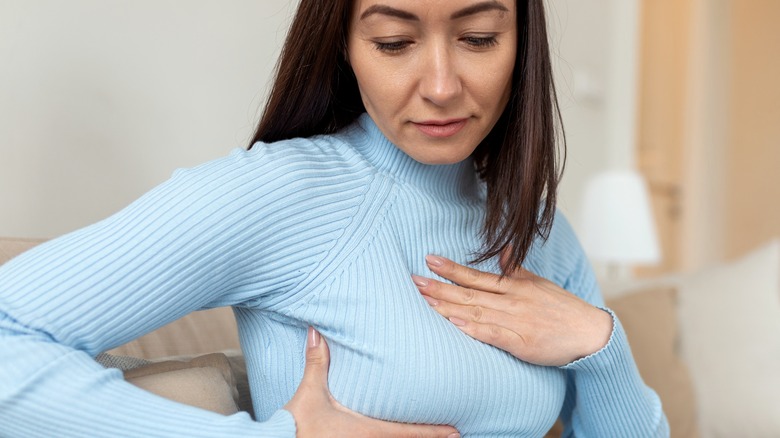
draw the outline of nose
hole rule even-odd
[[[426,54],[427,62],[424,62],[420,80],[419,91],[422,98],[440,107],[446,106],[456,100],[462,92],[462,84],[457,70],[456,61],[449,47],[444,44],[434,44]]]

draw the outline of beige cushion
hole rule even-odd
[[[181,358],[156,362],[124,371],[125,379],[136,385],[159,395],[184,403],[221,413],[243,410],[253,414],[244,358],[240,354],[228,356],[223,353],[212,353],[192,358]],[[219,371],[218,375],[211,370]],[[205,379],[202,383],[198,379]]]
[[[679,315],[682,335],[681,350],[694,380],[700,412],[699,423],[703,437],[780,437],[780,242],[776,240],[732,263],[721,265],[682,279],[679,288]]]
[[[165,398],[225,415],[229,415],[238,412],[238,392],[236,388],[236,383],[227,358],[224,354],[217,353],[198,357],[188,361],[170,361],[160,362],[125,371],[125,379],[134,385]]]
[[[607,301],[607,305],[615,312],[624,327],[640,372],[646,384],[658,393],[669,422],[672,437],[689,438],[699,436],[696,417],[696,405],[693,386],[687,367],[683,363],[678,352],[679,338],[676,305],[676,291],[672,288],[660,288],[640,291]]]
[[[223,351],[240,349],[235,319],[231,308],[217,308],[208,310],[191,313],[178,320],[108,352],[115,355],[128,356],[150,359],[174,356],[191,356]]]

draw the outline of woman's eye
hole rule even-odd
[[[472,47],[477,48],[486,48],[491,47],[497,44],[497,40],[495,36],[478,37],[476,36],[470,36],[462,38],[465,43]]]
[[[401,40],[403,41],[380,42],[378,41],[374,43],[376,49],[382,52],[389,53],[396,53],[400,52],[410,46],[413,43],[410,41]]]

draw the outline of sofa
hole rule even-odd
[[[674,437],[780,437],[780,280],[780,240],[774,240],[739,259],[694,273],[604,285],[607,305],[615,311],[624,325],[640,372],[647,383],[659,394]],[[252,411],[245,366],[238,341],[236,324],[231,309],[221,308],[195,312],[131,342],[100,355],[95,359],[105,366],[122,369],[127,380],[135,385],[167,398],[227,415],[241,410]],[[41,242],[28,239],[0,239],[0,264]],[[560,435],[559,424],[547,436]]]

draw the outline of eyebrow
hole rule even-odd
[[[419,17],[409,12],[391,7],[386,5],[378,4],[374,4],[363,12],[360,17],[361,21],[372,15],[379,14],[410,21],[420,21]]]
[[[503,4],[496,0],[491,1],[486,1],[469,6],[453,13],[450,17],[451,20],[459,19],[476,14],[489,11],[510,12]],[[363,12],[360,17],[360,21],[372,15],[379,14],[410,21],[420,21],[419,17],[407,11],[380,4],[374,4]]]
[[[451,15],[450,19],[454,20],[466,17],[467,16],[489,11],[510,12],[501,2],[494,0],[492,1],[487,1],[479,3],[473,5],[457,11]]]

